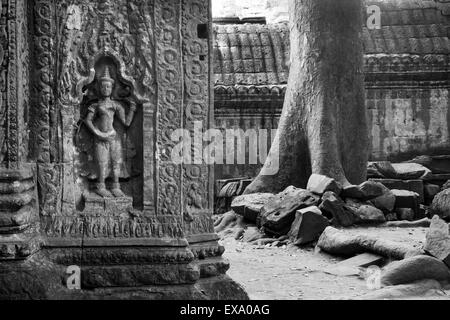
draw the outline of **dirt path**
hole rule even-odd
[[[357,276],[347,277],[332,275],[325,272],[326,269],[331,267],[343,259],[318,252],[314,252],[314,248],[302,249],[292,246],[282,248],[258,247],[229,238],[221,240],[226,249],[225,257],[230,260],[231,268],[228,274],[246,289],[251,299],[256,300],[260,299],[269,300],[315,300],[348,299],[363,295],[370,292],[363,278]],[[425,238],[426,228],[407,229],[391,228],[356,228],[348,231],[352,233],[362,233],[379,236],[387,240],[397,241],[419,247]]]

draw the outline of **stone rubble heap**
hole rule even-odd
[[[332,178],[315,174],[311,175],[306,190],[291,186],[278,194],[263,193],[244,195],[242,185],[249,185],[249,178],[242,180],[236,179],[228,183],[222,183],[219,199],[227,199],[228,205],[225,211],[232,211],[227,218],[232,220],[233,213],[237,214],[243,221],[255,225],[262,233],[262,237],[270,243],[280,239],[288,240],[280,243],[290,242],[299,245],[307,245],[316,242],[327,227],[345,228],[359,225],[402,224],[411,223],[412,226],[436,215],[444,219],[450,218],[450,188],[450,174],[450,159],[439,157],[420,157],[408,162],[393,164],[389,162],[369,162],[368,167],[368,181],[358,185],[342,186]],[[229,198],[223,198],[227,193]]]
[[[431,158],[421,157],[409,162],[394,164],[387,162],[369,162],[368,170],[369,180],[359,185],[342,186],[334,180],[325,176],[314,174],[310,177],[306,190],[291,186],[278,194],[263,193],[234,196],[230,206],[231,210],[216,223],[218,232],[223,231],[228,223],[236,219],[241,227],[235,235],[236,239],[262,246],[283,246],[290,244],[300,246],[317,244],[316,249],[331,254],[349,258],[328,271],[333,274],[348,276],[367,272],[369,266],[377,266],[382,268],[381,283],[385,288],[379,292],[380,297],[395,293],[403,286],[407,285],[410,291],[426,281],[433,281],[433,288],[450,283],[450,233],[449,229],[450,211],[450,166],[444,166],[449,158],[439,157]],[[373,226],[403,228],[429,227],[426,237],[420,247],[413,247],[377,237],[363,235],[352,235],[344,230],[356,226]],[[378,298],[372,292],[371,297]]]

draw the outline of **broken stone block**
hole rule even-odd
[[[396,211],[398,219],[402,221],[414,221],[415,219],[415,212],[410,208],[397,208]]]
[[[431,170],[419,164],[415,163],[395,163],[397,164],[392,164],[397,174],[397,179],[404,180],[425,179],[426,177],[431,175]]]
[[[320,206],[320,210],[325,213],[327,213],[332,216],[335,224],[345,227],[348,227],[354,224],[355,218],[352,212],[345,207],[345,203],[335,193],[331,192],[326,192],[322,198],[322,202]]]
[[[417,193],[405,190],[400,190],[394,189],[392,191],[396,197],[396,201],[395,208],[410,208],[414,211],[415,217],[413,218],[419,217],[420,213],[420,209],[419,196]]]
[[[239,196],[234,199],[231,205],[232,210],[238,214],[244,217],[247,221],[255,223],[262,209],[267,203],[275,198],[275,195],[270,193],[258,193],[252,194]]]
[[[366,181],[359,186],[361,191],[364,195],[365,200],[370,200],[378,197],[383,195],[385,193],[385,189],[383,185],[379,183],[372,181]]]
[[[289,237],[294,244],[298,246],[307,244],[315,241],[319,239],[322,233],[329,225],[328,219],[323,216],[319,208],[315,206],[297,211],[295,220],[289,232]]]
[[[445,219],[450,219],[450,189],[446,189],[436,195],[429,209],[431,215],[437,215],[442,218]]]
[[[319,195],[323,195],[325,192],[329,191],[333,192],[338,195],[340,194],[342,190],[342,186],[337,182],[333,179],[322,175],[314,174],[312,174],[308,182],[307,189],[307,190]]]
[[[346,202],[347,207],[351,209],[356,217],[355,223],[363,224],[366,223],[381,223],[386,222],[385,216],[382,211],[367,203],[363,202],[359,202],[353,199],[347,199]]]
[[[424,249],[427,253],[438,259],[442,261],[450,268],[450,237],[449,228],[448,224],[437,216],[434,216],[431,221],[431,224],[426,236],[426,241]]]
[[[365,198],[365,195],[360,188],[360,186],[356,185],[351,185],[344,187],[344,188],[341,193],[341,197],[344,198],[363,199]]]
[[[438,185],[432,184],[425,184],[424,187],[424,195],[427,202],[427,203],[431,203],[434,198],[441,190],[441,189]]]
[[[394,262],[387,266],[384,271],[381,280],[382,284],[387,286],[411,283],[421,280],[428,279],[433,279],[444,282],[450,280],[450,271],[444,263],[437,258],[421,255],[395,262]]]
[[[418,194],[419,194],[419,199],[420,203],[423,203],[425,199],[424,192],[424,181],[422,180],[410,180],[388,179],[371,179],[370,181],[378,182],[382,184],[391,190],[406,190],[414,192]]]
[[[296,211],[302,209],[319,205],[320,198],[309,191],[303,189],[299,189],[292,187],[290,187],[279,194],[272,200],[265,205],[261,211],[259,222],[259,225],[263,227],[270,234],[278,236],[286,235],[289,231],[295,219]]]
[[[383,194],[380,196],[374,199],[370,200],[370,204],[371,203],[377,208],[381,210],[386,214],[391,212],[395,209],[396,198],[392,191],[388,189],[388,188],[381,184],[380,185],[382,186],[383,190]]]

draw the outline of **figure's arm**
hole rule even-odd
[[[130,109],[128,114],[126,116],[125,111],[125,110],[121,104],[119,103],[117,103],[116,111],[118,111],[116,113],[121,122],[127,127],[130,127],[131,124],[134,118],[134,117],[136,110],[136,104],[133,102],[131,102],[130,105]]]
[[[97,136],[99,135],[99,130],[94,126],[93,121],[95,116],[96,104],[92,105],[88,108],[88,113],[84,122],[85,122],[86,125],[93,134]]]

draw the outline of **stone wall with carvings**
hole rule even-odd
[[[30,159],[38,163],[38,171],[40,214],[44,232],[51,238],[140,238],[163,237],[182,238],[185,234],[212,233],[211,214],[213,205],[211,167],[199,165],[180,165],[173,162],[171,156],[176,143],[171,139],[171,134],[178,129],[192,130],[194,122],[201,122],[204,128],[209,128],[213,119],[212,102],[211,19],[209,1],[201,0],[190,1],[172,0],[95,1],[83,0],[70,1],[36,0],[33,7],[33,42],[37,64],[33,69],[33,86],[32,95],[35,105],[32,113]],[[138,107],[129,128],[116,132],[124,135],[124,164],[127,169],[126,177],[122,171],[120,183],[126,198],[113,200],[95,196],[95,142],[85,120],[88,109],[100,99],[96,90],[100,75],[107,67],[114,81],[113,98],[121,104],[127,114],[131,99]],[[126,205],[127,199],[132,199],[132,207]]]
[[[28,115],[30,108],[30,97],[29,93],[30,87],[29,60],[30,58],[29,25],[27,18],[30,6],[28,1],[16,0],[2,0],[1,4],[0,21],[0,117],[0,162],[3,166],[11,168],[16,167],[18,162],[26,161],[28,157],[28,131],[23,129],[28,127]]]
[[[450,147],[449,78],[449,63],[450,43],[448,33],[450,23],[449,4],[443,1],[366,1],[367,5],[378,4],[382,11],[382,29],[370,30],[363,26],[363,38],[366,55],[365,64],[368,115],[371,125],[372,147],[372,159],[405,159],[415,155],[427,153],[449,153]],[[273,24],[224,24],[215,24],[214,68],[215,78],[215,125],[220,128],[263,129],[272,129],[277,127],[283,103],[289,69],[289,32],[287,23]],[[255,176],[261,165],[216,165],[216,179],[236,177]]]

